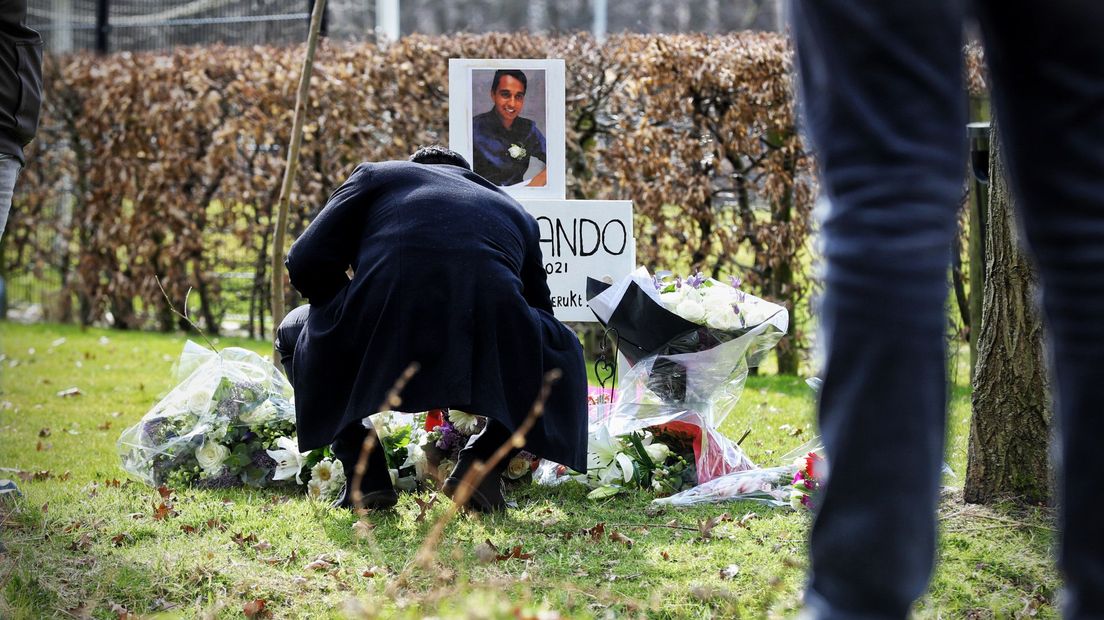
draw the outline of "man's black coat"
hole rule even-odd
[[[564,377],[554,386],[544,414],[528,437],[528,449],[541,456],[584,472],[587,448],[586,374],[581,347],[575,334],[554,318],[541,255],[537,222],[518,203],[478,175],[457,166],[386,162],[359,166],[290,249],[286,263],[292,283],[312,304],[307,324],[296,343],[293,364],[299,445],[304,451],[330,443],[339,429],[379,410],[388,391],[408,364],[416,361],[421,367],[403,392],[398,410],[416,412],[448,407],[491,418],[514,430],[529,413],[546,371],[559,367]]]

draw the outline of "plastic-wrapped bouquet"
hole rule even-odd
[[[220,488],[246,485],[256,487],[304,485],[312,497],[329,500],[340,491],[346,479],[340,462],[333,460],[327,448],[301,454],[295,439],[295,413],[290,384],[273,365],[248,349],[227,348],[216,353],[190,341],[186,343],[177,368],[178,385],[156,404],[138,423],[124,431],[116,444],[125,470],[150,485],[189,486]]]
[[[639,488],[653,491],[660,496],[670,495],[697,484],[692,454],[679,453],[647,431],[613,437],[604,426],[589,437],[587,475],[577,474],[575,478],[592,489],[588,497],[595,499],[612,496],[627,488]]]
[[[788,313],[784,308],[739,290],[735,279],[729,284],[697,274],[688,278],[667,275],[652,277],[642,268],[613,285],[588,280],[589,303],[597,318],[616,335],[619,350],[631,364],[613,401],[590,406],[592,438],[603,427],[613,437],[645,430],[677,430],[690,437],[698,484],[722,475],[756,468],[736,444],[716,430],[738,402],[750,368],[756,366],[788,329]]]
[[[823,447],[818,440],[814,440],[782,457],[786,464],[780,466],[739,471],[720,476],[700,485],[667,497],[656,499],[653,503],[680,506],[687,506],[702,503],[739,500],[763,502],[776,507],[791,507],[796,510],[814,510],[822,479],[826,471],[826,463],[822,455]]]

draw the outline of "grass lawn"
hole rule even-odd
[[[0,478],[17,478],[24,497],[0,502],[0,618],[79,617],[114,618],[243,617],[256,610],[258,599],[275,618],[408,617],[544,618],[549,617],[789,617],[798,611],[804,576],[808,515],[743,502],[654,512],[645,493],[591,502],[581,489],[525,487],[512,492],[520,507],[495,518],[462,514],[450,523],[431,568],[417,568],[412,561],[423,538],[446,507],[444,499],[422,511],[431,494],[403,496],[396,511],[369,517],[373,528],[354,533],[355,515],[273,492],[173,489],[170,514],[154,515],[163,500],[156,490],[125,479],[114,449],[119,432],[139,419],[172,384],[171,370],[184,342],[184,336],[79,329],[71,326],[0,324],[0,466],[38,475],[25,482],[12,471],[0,471]],[[949,493],[941,509],[940,564],[930,590],[915,610],[920,618],[1056,617],[1058,580],[1049,558],[1053,515],[1038,509],[971,507]],[[813,434],[812,394],[799,377],[751,376],[739,409],[721,429],[734,438],[753,429],[743,445],[752,459],[766,466]],[[969,390],[960,385],[953,389],[948,461],[961,481],[965,470]],[[871,475],[871,493],[893,483],[893,462]],[[486,554],[485,540],[507,555],[517,545],[520,556],[500,561]],[[263,353],[267,343],[223,339],[219,346],[241,345]],[[730,515],[702,536],[700,524],[725,514]]]

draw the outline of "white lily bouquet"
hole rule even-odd
[[[256,353],[240,348],[226,348],[216,353],[188,340],[177,367],[178,384],[137,423],[123,432],[116,445],[125,470],[150,485],[189,486],[204,488],[294,486],[305,486],[310,496],[324,501],[336,497],[346,483],[342,464],[334,459],[326,448],[301,454],[295,436],[295,413],[292,388],[280,371]]]

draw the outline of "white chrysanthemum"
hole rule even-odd
[[[225,446],[215,441],[205,441],[195,452],[196,459],[200,467],[208,474],[215,474],[221,469],[223,464],[230,454],[230,450]]]
[[[522,146],[515,144],[511,144],[508,150],[510,156],[515,159],[520,159],[526,156],[527,152]]]
[[[459,431],[467,435],[472,435],[479,431],[480,425],[480,418],[478,416],[461,411],[453,409],[448,412],[449,422]]]
[[[297,484],[302,485],[301,472],[306,454],[300,452],[295,438],[289,437],[281,437],[276,440],[278,450],[266,450],[266,453],[278,464],[273,476],[273,480],[283,480],[295,477]]]
[[[329,488],[330,492],[339,490],[346,484],[346,475],[343,464],[340,460],[335,459],[331,465],[332,470]]]
[[[325,494],[325,487],[318,479],[311,479],[307,485],[307,496],[312,500],[322,500]]]
[[[323,487],[328,488],[332,486],[335,475],[335,462],[328,459],[324,459],[315,464],[311,469],[311,481],[318,480]]]

